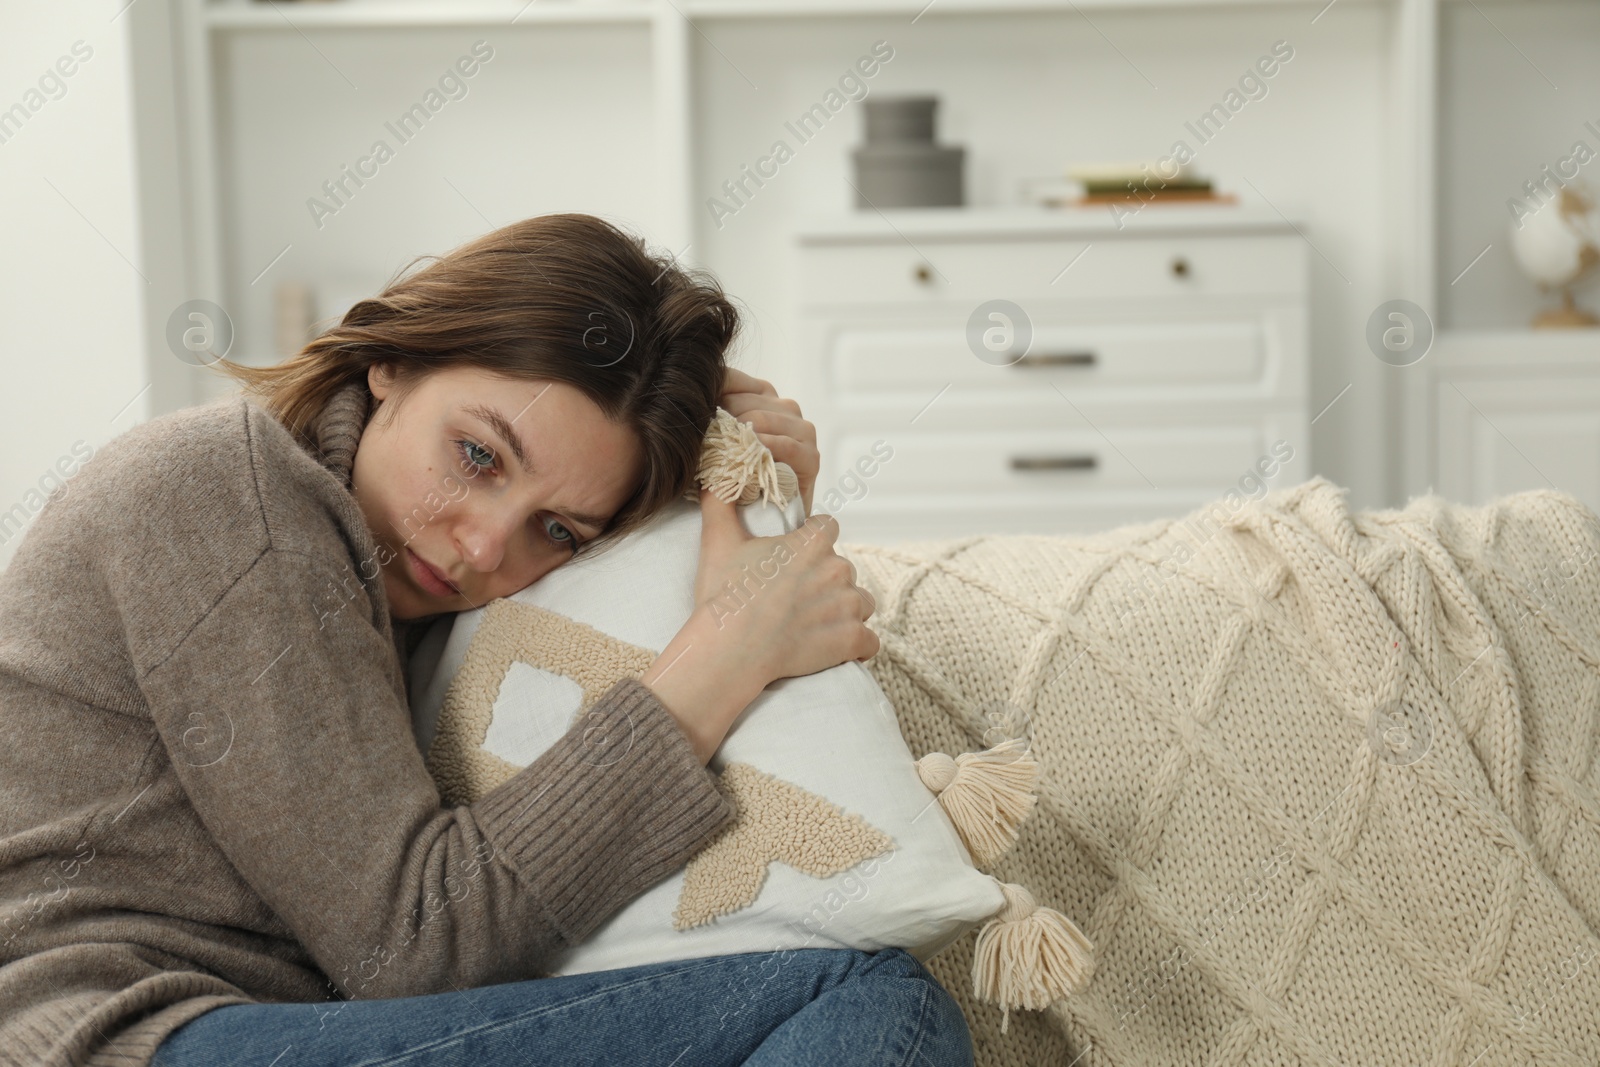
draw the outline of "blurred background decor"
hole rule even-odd
[[[961,206],[964,202],[963,170],[965,149],[935,144],[937,97],[927,96],[872,98],[864,103],[866,142],[852,153],[856,172],[856,207],[865,208]]]
[[[1581,182],[1558,189],[1555,197],[1525,219],[1517,219],[1512,228],[1512,244],[1518,264],[1526,274],[1545,288],[1558,291],[1562,302],[1560,308],[1541,310],[1531,321],[1534,328],[1593,327],[1600,324],[1600,319],[1575,305],[1573,287],[1594,276],[1596,266],[1600,264],[1600,215],[1593,197]]]
[[[1206,202],[1233,203],[1238,200],[1234,195],[1216,192],[1211,180],[1196,174],[1191,166],[1170,161],[1155,160],[1136,163],[1102,164],[1079,164],[1067,168],[1067,175],[1082,187],[1082,196],[1066,202],[1078,207],[1114,203],[1163,202]]]
[[[797,399],[822,434],[823,484],[844,487],[843,536],[871,540],[907,531],[1091,532],[1196,506],[1256,476],[1274,488],[1316,472],[1348,488],[1353,507],[1395,506],[1430,488],[1467,503],[1526,488],[1559,486],[1600,507],[1600,333],[1529,325],[1558,304],[1596,312],[1583,235],[1559,219],[1529,275],[1506,221],[1543,232],[1542,204],[1587,174],[1600,147],[1600,6],[1576,0],[1367,0],[1333,5],[1172,0],[879,0],[861,4],[791,0],[302,0],[110,0],[7,9],[0,61],[18,77],[0,96],[0,191],[11,206],[0,335],[19,408],[0,428],[0,517],[78,440],[93,448],[141,421],[234,388],[166,341],[171,316],[196,300],[223,309],[234,360],[275,362],[403,266],[522,216],[586,210],[633,229],[687,265],[710,268],[749,312],[737,363]],[[896,206],[856,164],[882,142],[868,125],[909,97],[938,103],[919,117],[920,156],[961,160],[957,207],[949,162],[912,169],[948,206]],[[1414,353],[1371,350],[1368,319],[1397,300],[1410,302]],[[31,521],[26,508],[0,527],[0,565]],[[854,465],[876,447],[895,456],[866,479]]]

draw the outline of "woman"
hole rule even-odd
[[[807,510],[819,467],[813,426],[768,384],[723,366],[738,316],[717,287],[646,253],[642,244],[591,216],[528,219],[471,242],[358,304],[295,358],[271,369],[223,365],[254,392],[153,419],[111,442],[38,517],[0,581],[0,783],[0,1060],[70,1064],[683,1063],[971,1063],[970,1038],[957,1006],[908,953],[821,949],[736,955],[551,978],[543,962],[691,859],[734,815],[706,764],[740,710],[771,681],[873,655],[872,604],[834,548],[838,524],[822,515],[787,537],[796,560],[729,626],[710,621],[710,597],[780,539],[748,537],[733,506],[701,493],[704,525],[695,614],[647,672],[614,685],[576,728],[526,769],[470,806],[444,809],[410,731],[404,664],[426,622],[520,590],[569,558],[636,528],[691,485],[702,436],[718,403],[749,423],[799,478]]]

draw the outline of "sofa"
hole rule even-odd
[[[1233,494],[1187,514],[1084,536],[991,535],[875,546],[839,543],[879,606],[871,622],[882,643],[868,667],[893,704],[912,754],[982,750],[1004,737],[1025,737],[1039,765],[1038,806],[992,873],[1074,919],[1096,948],[1089,987],[1040,1011],[1012,1012],[1002,1034],[1000,1010],[971,996],[974,931],[933,959],[929,967],[967,1012],[980,1067],[1405,1063],[1410,1065],[1600,1064],[1600,519],[1568,493],[1530,490],[1471,507],[1428,495],[1395,510],[1351,511],[1344,489],[1320,477],[1252,499]]]

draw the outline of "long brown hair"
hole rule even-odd
[[[356,302],[337,323],[281,364],[255,368],[221,359],[212,364],[238,380],[303,443],[329,396],[350,381],[366,384],[369,366],[385,362],[393,368],[397,401],[435,370],[463,366],[515,378],[563,381],[579,389],[611,420],[633,430],[642,446],[645,467],[638,488],[586,550],[633,530],[690,487],[722,384],[726,353],[739,328],[739,315],[714,278],[649,251],[642,240],[587,214],[555,214],[525,219],[492,231],[441,256],[419,256],[403,267],[378,295]],[[433,263],[408,275],[412,266]]]

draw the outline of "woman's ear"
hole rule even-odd
[[[370,365],[368,369],[368,389],[379,402],[385,399],[392,386],[393,378],[392,369],[389,364],[379,361]]]

